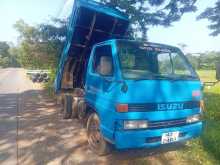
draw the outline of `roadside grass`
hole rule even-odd
[[[216,73],[216,71],[214,70],[197,70],[197,72],[203,82],[205,82],[216,81],[215,77]]]
[[[51,98],[55,98],[56,97],[55,94],[54,87],[54,83],[55,77],[56,75],[54,70],[50,70],[49,78],[50,76],[50,78],[48,82],[44,84],[44,88],[46,89],[47,93]]]
[[[220,164],[220,85],[219,83],[214,86],[206,87],[205,86],[204,93],[205,108],[204,115],[204,128],[203,133],[200,138],[187,142],[186,147],[178,152],[178,154],[182,160],[183,159],[187,164],[203,164],[207,165],[216,164]],[[215,81],[215,71],[207,70],[208,71],[202,70],[203,71],[199,70],[198,73],[202,81],[205,82]]]
[[[44,84],[44,88],[46,89],[48,95],[53,98],[55,97],[55,94],[53,84],[52,82],[48,82]]]
[[[204,92],[205,109],[204,118],[206,121],[204,129],[204,133],[202,137],[203,144],[207,152],[208,152],[214,156],[219,162],[218,164],[220,164],[220,83],[219,83],[212,87],[206,87]],[[208,74],[211,76],[215,77],[215,71],[213,75],[210,71],[206,74]],[[213,79],[214,78],[210,79],[213,80]]]

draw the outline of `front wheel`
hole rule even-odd
[[[87,121],[87,136],[90,149],[96,153],[97,154],[101,156],[101,155],[105,155],[110,153],[112,148],[110,144],[104,139],[102,133],[101,135],[100,126],[100,121],[98,115],[96,113],[92,113],[89,117]]]

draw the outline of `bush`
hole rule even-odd
[[[48,82],[46,83],[45,84],[45,88],[47,91],[49,96],[54,97],[55,97],[54,84],[55,79],[56,75],[56,71],[53,69],[51,69],[49,75],[50,78]]]

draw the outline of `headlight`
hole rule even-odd
[[[188,116],[186,121],[187,123],[191,123],[198,122],[201,118],[201,117],[198,113],[197,115],[194,115],[189,117]]]
[[[129,121],[124,121],[124,129],[143,129],[148,127],[148,122],[144,120],[127,120]]]

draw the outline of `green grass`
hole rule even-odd
[[[216,76],[216,72],[213,70],[198,70],[197,72],[203,82],[205,82],[216,81],[215,74]]]
[[[44,84],[44,88],[46,89],[47,93],[50,97],[55,98],[56,97],[55,94],[54,87],[54,83],[55,77],[56,75],[54,70],[49,70],[50,74],[49,75],[50,78],[48,82]]]
[[[214,86],[209,87],[205,87],[204,92],[205,109],[204,114],[204,121],[205,119],[204,130],[202,135],[200,138],[190,141],[187,143],[187,147],[182,150],[178,151],[178,155],[188,164],[208,164],[206,165],[213,164],[220,164],[220,85],[219,83]],[[203,82],[211,81],[215,81],[215,71],[207,70],[209,71],[204,71],[199,70],[198,73],[200,77]]]

